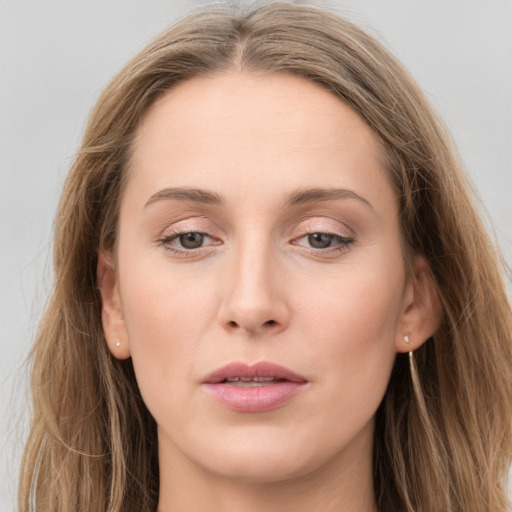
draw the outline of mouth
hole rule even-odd
[[[287,381],[301,383],[307,382],[306,378],[294,372],[283,366],[273,363],[263,361],[252,365],[240,362],[231,363],[215,371],[204,380],[204,383],[214,384],[223,383],[274,383],[280,381]]]
[[[204,387],[219,404],[231,410],[242,412],[262,412],[274,409],[285,404],[300,392],[308,382],[306,378],[280,365],[268,362],[260,362],[253,365],[237,362],[225,366],[213,372],[203,382]]]
[[[220,382],[220,384],[229,384],[234,386],[243,387],[255,387],[272,385],[281,382],[285,382],[287,379],[279,379],[272,377],[256,377],[252,378],[244,377],[234,377],[232,378],[227,378]]]

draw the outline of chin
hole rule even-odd
[[[222,464],[217,464],[205,468],[219,477],[235,481],[256,484],[271,484],[302,477],[310,473],[312,469],[302,461],[295,460],[295,456],[278,458],[261,456],[260,452],[257,457],[253,457],[241,458],[239,453],[235,458],[226,457]]]
[[[297,478],[303,477],[319,469],[329,458],[329,452],[309,452],[305,448],[308,444],[311,448],[313,443],[305,443],[298,439],[275,439],[271,440],[258,436],[249,441],[245,439],[231,440],[226,443],[213,443],[207,453],[203,452],[196,462],[202,466],[204,470],[221,478],[242,482],[263,484],[276,483]]]

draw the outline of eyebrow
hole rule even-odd
[[[285,206],[293,206],[340,199],[356,199],[362,202],[371,208],[374,209],[370,202],[350,189],[338,188],[329,188],[327,189],[315,188],[294,191],[290,194],[285,202]],[[218,206],[225,204],[224,198],[217,193],[197,188],[180,187],[178,188],[166,188],[157,192],[149,198],[144,207],[145,208],[151,204],[163,200],[178,200]]]
[[[292,206],[325,201],[329,201],[339,199],[355,199],[362,202],[374,210],[374,208],[370,202],[350,189],[338,188],[331,188],[325,189],[315,188],[313,189],[299,190],[292,193],[288,198],[285,204]]]
[[[221,205],[225,202],[221,195],[206,190],[194,188],[187,188],[184,187],[180,188],[166,188],[157,192],[149,198],[144,207],[145,208],[151,204],[163,200],[179,200],[212,205]]]

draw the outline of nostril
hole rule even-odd
[[[233,320],[229,320],[225,323],[225,327],[231,330],[235,331],[239,329],[245,330],[249,332],[254,332],[260,329],[268,330],[274,327],[280,325],[280,322],[272,319],[266,321],[260,322],[254,319],[249,318],[239,321]]]

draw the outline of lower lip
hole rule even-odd
[[[299,393],[306,382],[300,382],[284,381],[273,384],[250,387],[246,387],[238,386],[226,383],[208,383],[204,385],[208,392],[222,405],[232,410],[242,412],[261,412],[270,410],[278,407],[286,403]]]

